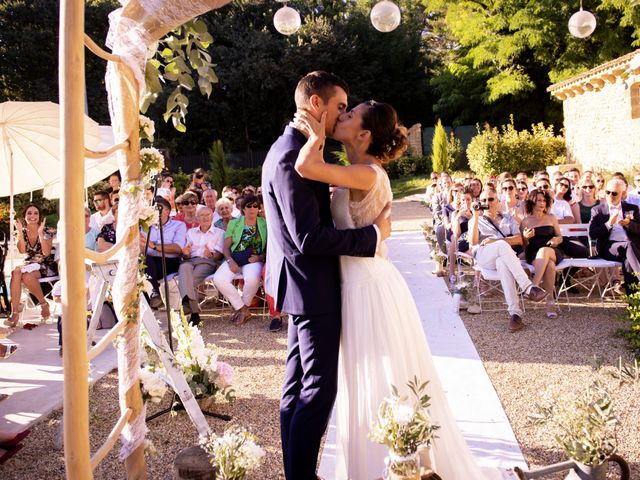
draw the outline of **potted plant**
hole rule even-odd
[[[200,437],[200,447],[210,455],[210,462],[214,469],[216,479],[225,480],[242,480],[246,478],[247,474],[259,466],[266,452],[258,444],[257,438],[247,430],[242,427],[232,425],[226,429],[224,435],[220,436],[214,433]]]
[[[529,417],[537,424],[549,424],[556,427],[555,439],[566,455],[570,459],[575,463],[579,478],[591,480],[604,480],[606,476],[606,462],[616,451],[616,428],[619,422],[614,411],[613,402],[609,393],[600,383],[596,382],[572,399],[556,399],[554,403],[545,406],[536,405],[537,411]]]
[[[395,386],[391,386],[391,397],[384,399],[379,408],[377,420],[371,427],[370,437],[373,442],[386,445],[389,451],[389,456],[385,459],[386,469],[384,476],[385,480],[420,480],[420,466],[418,448],[422,446],[428,446],[433,438],[435,433],[441,427],[431,421],[427,410],[430,405],[430,397],[424,392],[428,382],[420,383],[415,376],[407,385],[414,399],[412,404],[408,403],[409,397],[401,396]]]

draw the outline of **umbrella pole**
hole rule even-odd
[[[81,333],[86,331],[86,293],[83,252],[84,213],[83,204],[84,169],[77,167],[84,157],[84,103],[83,92],[85,65],[83,40],[84,30],[84,2],[80,0],[62,0],[60,4],[59,79],[60,93],[62,180],[61,212],[64,235],[64,245],[61,253],[63,294],[62,299],[63,323],[64,409],[64,435],[66,479],[89,480],[93,478],[90,460],[89,441],[88,388],[88,359],[85,335]]]

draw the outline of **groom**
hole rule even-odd
[[[289,314],[288,335],[288,352],[282,398],[280,404],[281,436],[286,480],[316,480],[316,467],[321,438],[326,429],[337,391],[337,368],[341,321],[341,309],[339,255],[373,257],[378,243],[390,235],[389,204],[371,226],[350,230],[337,230],[333,226],[328,185],[300,177],[294,168],[298,153],[307,140],[302,133],[289,125],[272,146],[265,160],[262,171],[262,189],[268,229],[266,290],[276,300],[276,309]],[[334,74],[318,71],[308,74],[299,81],[295,93],[297,111],[306,111],[319,121],[326,111],[326,133],[330,138],[340,115],[346,111],[348,88],[346,83]]]

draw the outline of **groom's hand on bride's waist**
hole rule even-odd
[[[377,227],[380,234],[380,241],[384,241],[390,236],[391,232],[391,220],[390,216],[392,203],[388,202],[378,216],[374,222],[374,225]]]

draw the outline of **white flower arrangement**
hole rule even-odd
[[[233,381],[233,370],[231,366],[223,362],[218,361],[216,348],[215,344],[205,344],[198,327],[189,323],[184,315],[171,311],[171,317],[173,336],[177,341],[177,345],[175,353],[175,358],[177,365],[182,371],[194,395],[198,398],[204,398],[210,402],[214,401],[218,393],[230,401],[233,400],[233,389],[230,388]]]
[[[160,174],[164,168],[165,164],[163,156],[159,150],[153,147],[147,147],[140,150],[141,171],[141,175],[143,178],[150,177]]]
[[[149,231],[151,226],[159,223],[159,212],[154,206],[145,205],[140,209],[139,220],[139,224],[141,228],[145,231]]]
[[[430,444],[440,426],[431,421],[428,412],[430,397],[424,392],[428,382],[420,383],[416,377],[406,384],[416,400],[410,405],[407,396],[400,396],[396,387],[391,385],[392,396],[384,399],[380,405],[376,422],[371,426],[370,437],[373,442],[386,445],[389,450],[389,457],[390,461],[388,467],[391,474],[405,475],[409,473],[406,469],[416,468],[408,463],[406,458],[416,454],[419,447]]]
[[[139,369],[139,376],[141,383],[141,387],[144,401],[149,401],[156,404],[161,402],[168,389],[166,384],[161,375],[161,372],[151,365],[147,365]]]
[[[146,116],[141,114],[139,117],[139,135],[141,140],[146,140],[152,144],[154,140],[155,128],[155,122]]]
[[[230,426],[225,431],[224,435],[219,436],[214,433],[200,437],[200,445],[210,456],[210,461],[215,470],[216,478],[223,480],[244,480],[249,472],[258,468],[266,452],[258,445],[258,439],[246,429],[238,426]]]
[[[465,299],[468,295],[470,291],[471,286],[472,286],[471,282],[468,281],[463,279],[459,279],[455,284],[453,288],[453,293],[456,294],[456,293],[461,295],[465,297]]]

